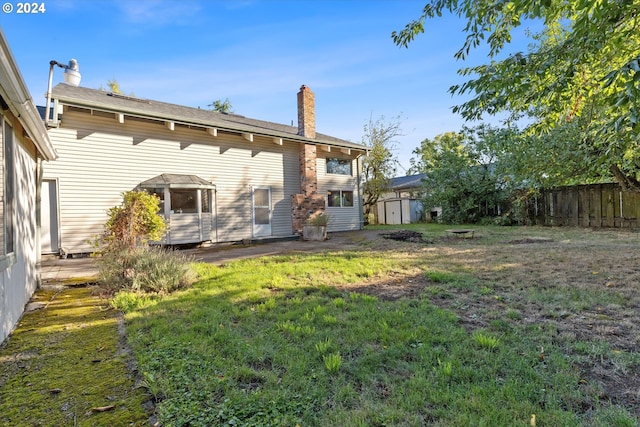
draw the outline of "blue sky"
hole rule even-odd
[[[463,122],[450,108],[462,100],[448,94],[448,87],[461,81],[456,72],[464,64],[452,57],[464,41],[463,22],[451,17],[429,21],[425,32],[407,49],[393,45],[391,34],[419,15],[426,0],[291,0],[287,1],[265,0],[135,0],[44,0],[46,12],[38,14],[16,14],[17,1],[9,0],[14,6],[13,13],[0,13],[0,24],[36,104],[44,105],[50,59],[66,63],[71,57],[78,60],[82,77],[81,87],[107,88],[107,81],[116,79],[125,94],[206,109],[214,100],[229,98],[235,113],[253,118],[281,123],[297,123],[296,94],[302,84],[309,86],[316,95],[316,121],[317,131],[355,142],[361,142],[364,124],[371,118],[401,116],[403,136],[397,138],[395,152],[402,166],[408,167],[412,151],[424,139],[461,128]],[[469,65],[487,61],[479,52],[472,56]],[[54,84],[62,80],[62,69],[55,69]]]

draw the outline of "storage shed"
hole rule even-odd
[[[413,175],[393,178],[390,183],[390,191],[382,195],[377,203],[377,223],[381,224],[396,225],[414,223],[424,220],[424,208],[421,202],[420,197],[424,190],[422,186],[422,179],[426,176],[423,174]]]

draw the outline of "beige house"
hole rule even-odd
[[[0,184],[1,199],[0,204],[0,343],[4,340],[13,329],[23,313],[26,304],[39,284],[39,205],[39,182],[42,172],[42,161],[56,159],[56,153],[49,139],[44,125],[29,93],[3,34],[0,29],[0,163],[3,172]]]
[[[269,238],[283,238],[299,235],[308,216],[317,211],[326,211],[329,216],[328,232],[362,228],[361,201],[359,185],[360,165],[359,159],[365,152],[364,146],[315,132],[315,96],[308,87],[302,86],[298,95],[298,127],[247,118],[236,114],[228,114],[120,95],[103,91],[60,84],[53,89],[53,105],[49,135],[59,154],[59,160],[45,167],[43,185],[46,198],[43,202],[43,253],[84,253],[93,250],[89,241],[102,231],[107,209],[121,202],[121,193],[136,188],[156,193],[161,198],[161,211],[170,227],[165,243],[228,242]]]

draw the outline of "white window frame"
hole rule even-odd
[[[355,206],[354,193],[356,193],[352,190],[328,190],[327,195],[327,204],[326,202],[328,208],[352,208]],[[339,197],[340,203],[339,205],[331,205],[330,202],[332,193],[339,193]],[[351,193],[351,205],[344,205],[344,193]]]
[[[326,164],[325,169],[327,174],[338,175],[349,176],[353,176],[353,161],[350,159],[344,159],[332,157],[329,157],[324,160]],[[346,167],[348,164],[349,173],[342,173],[333,171],[329,171],[329,165],[331,161],[335,161],[339,163],[341,167]]]

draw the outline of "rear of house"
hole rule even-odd
[[[49,119],[49,135],[59,154],[59,160],[45,168],[43,197],[43,253],[81,253],[93,251],[90,241],[101,232],[109,208],[120,203],[122,192],[140,188],[157,194],[161,200],[161,212],[170,227],[164,243],[230,242],[255,239],[297,236],[308,217],[316,211],[325,211],[329,216],[328,232],[353,230],[362,228],[361,203],[359,184],[360,158],[365,152],[364,146],[315,132],[315,98],[310,89],[304,85],[298,94],[298,126],[289,126],[228,114],[124,96],[103,91],[60,84],[53,89],[53,115]]]
[[[39,115],[4,37],[0,30],[0,162],[3,171],[0,189],[2,196],[0,204],[0,343],[4,340],[13,329],[20,318],[26,304],[39,284],[39,247],[38,234],[39,180],[42,170],[42,161],[55,159],[56,155]]]

